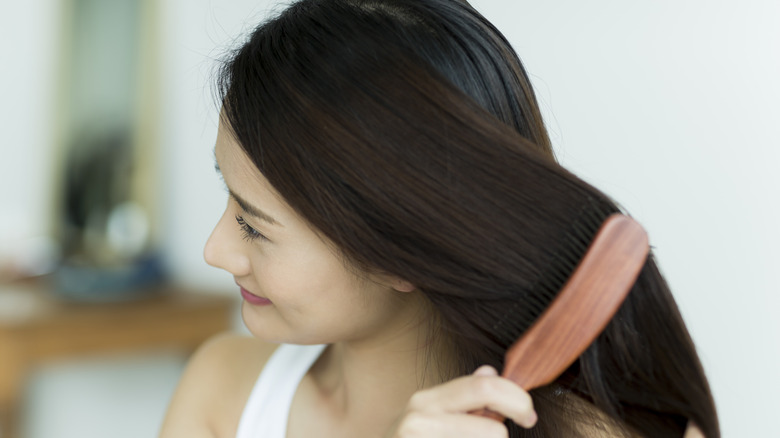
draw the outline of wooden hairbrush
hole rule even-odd
[[[648,236],[642,226],[629,217],[619,214],[613,214],[604,221],[578,265],[549,306],[522,336],[507,350],[502,376],[513,381],[527,391],[551,383],[567,369],[588,347],[604,329],[615,314],[634,284],[649,252]],[[500,421],[505,419],[502,415],[486,409],[473,412]]]

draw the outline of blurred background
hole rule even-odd
[[[265,16],[282,7],[270,0],[217,2],[213,0],[9,0],[0,15],[0,134],[0,418],[14,418],[17,436],[39,438],[156,436],[167,404],[189,354],[202,339],[224,329],[241,330],[232,278],[202,262],[202,247],[226,200],[212,164],[218,109],[213,97],[213,75],[219,59]],[[780,408],[780,347],[779,288],[780,199],[780,3],[773,0],[624,2],[615,0],[537,2],[516,0],[472,0],[473,4],[512,41],[533,80],[559,159],[568,167],[617,199],[644,224],[697,346],[714,390],[725,437],[764,436],[774,429],[772,417]],[[19,399],[15,405],[3,400],[3,392]]]

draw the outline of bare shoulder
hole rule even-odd
[[[266,362],[277,346],[246,336],[234,334],[222,334],[207,340],[192,356],[182,377],[172,400],[159,438],[226,438],[235,436],[240,415],[258,376]]]

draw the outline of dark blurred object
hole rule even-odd
[[[86,263],[98,265],[120,262],[123,257],[132,257],[132,254],[120,254],[125,250],[112,242],[108,227],[115,208],[129,201],[132,164],[132,145],[127,130],[119,128],[104,132],[92,130],[81,134],[68,148],[64,171],[62,217],[62,242],[63,252],[66,258],[78,258]],[[143,239],[147,236],[136,236]],[[145,224],[137,225],[145,228]]]
[[[55,292],[66,298],[82,301],[105,301],[133,299],[147,292],[149,288],[165,281],[165,272],[161,258],[149,248],[149,217],[142,207],[131,200],[132,158],[131,137],[122,130],[114,130],[102,134],[92,133],[83,136],[79,143],[68,149],[71,153],[65,163],[61,231],[63,262],[54,275]]]

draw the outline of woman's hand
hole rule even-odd
[[[525,428],[533,427],[537,420],[530,395],[516,384],[499,376],[494,368],[486,365],[478,369],[471,375],[458,378],[451,381],[416,393],[411,397],[404,414],[388,436],[394,438],[415,438],[420,437],[431,438],[456,436],[460,437],[499,438],[509,436],[505,425],[495,420],[469,413],[483,408],[499,413]]]

